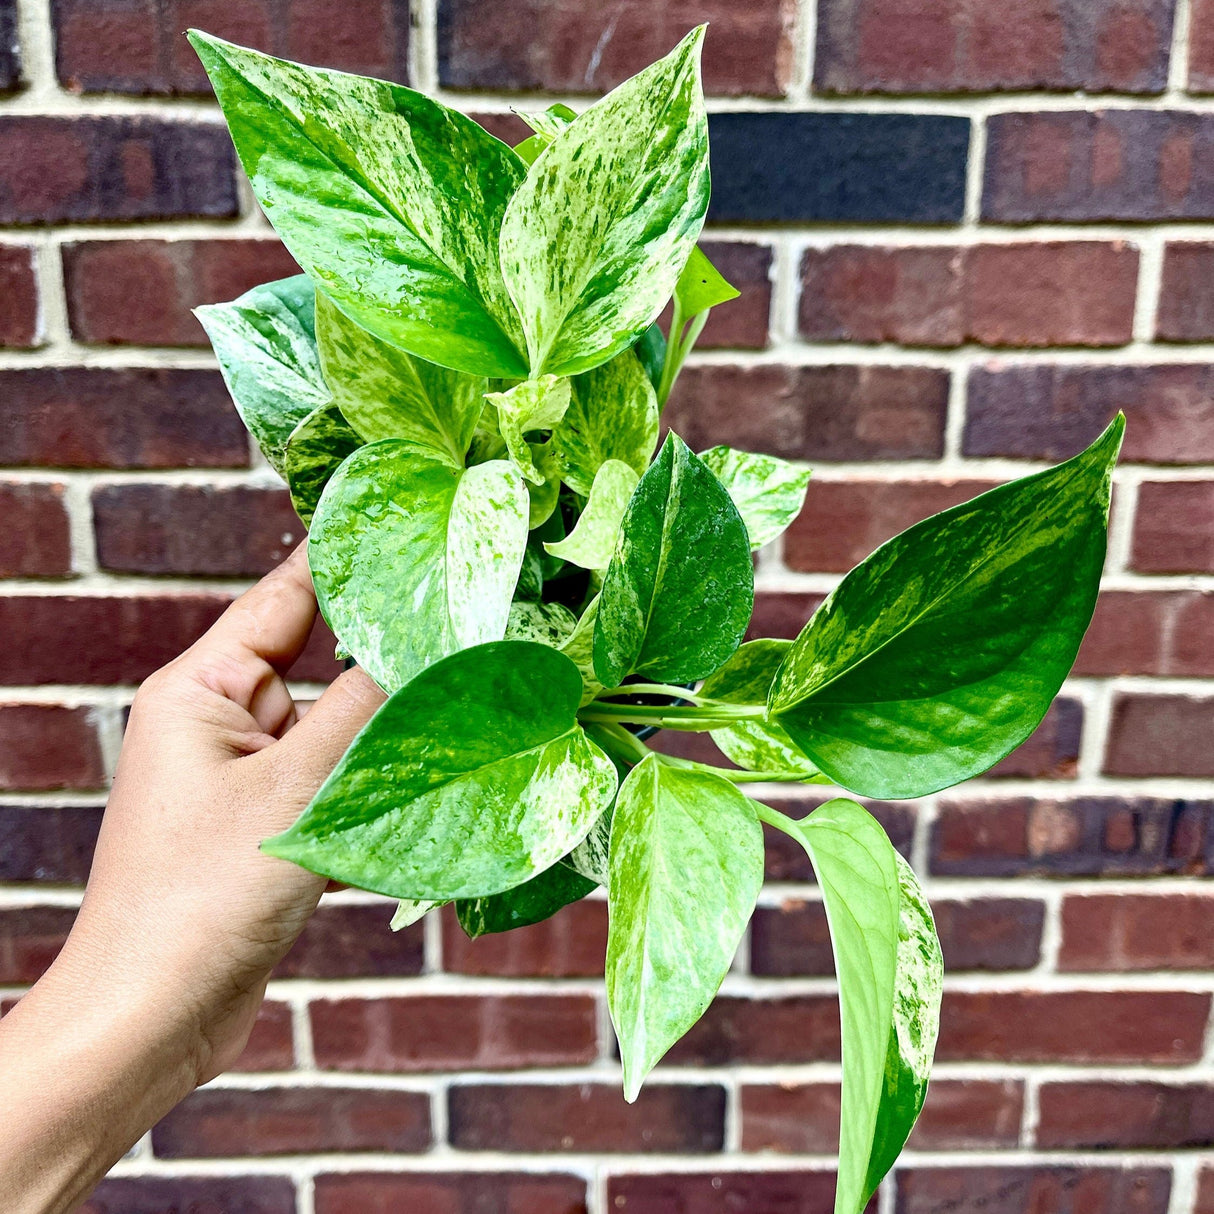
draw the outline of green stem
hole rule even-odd
[[[763,821],[793,838],[804,846],[800,825],[797,821],[761,802],[755,801],[756,815]]]
[[[667,764],[687,770],[693,770],[720,776],[735,784],[752,783],[830,783],[828,779],[820,774],[816,776],[805,776],[785,771],[748,771],[737,769],[725,768],[673,756],[660,755],[661,760]]]
[[[767,710],[764,706],[715,704],[708,707],[691,707],[679,705],[655,706],[608,704],[597,699],[577,714],[582,722],[656,725],[660,728],[687,731],[706,731],[741,720],[762,718]]]
[[[636,764],[653,753],[641,740],[618,724],[601,724],[591,724],[588,732],[612,757],[630,764]]]
[[[699,702],[707,699],[683,687],[659,683],[639,683],[635,684],[623,685],[599,693],[598,700],[629,695],[659,695],[668,696],[674,699],[684,699]]]
[[[662,370],[657,391],[659,411],[664,408],[686,358],[694,346],[706,323],[711,309],[705,309],[689,318],[684,315],[677,295],[673,302],[672,317]]]

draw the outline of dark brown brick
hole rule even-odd
[[[766,845],[766,874],[769,881],[806,882],[813,880],[813,874],[804,849],[786,834],[765,826]],[[916,812],[914,803],[861,801],[863,805],[878,821],[895,847],[905,858],[909,858],[913,835]],[[795,819],[803,818],[828,799],[806,797],[778,801],[775,806],[782,812]]]
[[[17,32],[17,11],[16,0],[0,0],[0,92],[13,90],[21,83],[21,63]]]
[[[62,250],[70,327],[74,337],[81,342],[101,344],[202,347],[209,345],[205,333],[190,311],[199,305],[230,300],[259,284],[299,273],[298,266],[277,240],[218,239],[214,240],[102,240],[65,243]]]
[[[1175,0],[1014,0],[997,6],[973,5],[961,0],[941,0],[927,4],[910,0],[822,0],[818,10],[814,82],[819,91],[835,93],[965,93],[1004,90],[1070,90],[1158,93],[1166,87]]]
[[[98,563],[102,568],[129,573],[240,577],[263,574],[278,565],[308,533],[293,509],[287,490],[252,486],[207,486],[125,483],[98,487],[92,497]]]
[[[725,348],[764,349],[769,343],[769,322],[772,292],[771,274],[772,251],[769,246],[746,242],[723,242],[703,241],[701,248],[725,278],[742,293],[739,297],[713,309],[696,344],[699,349]],[[672,310],[668,306],[659,318],[663,331],[668,333]]]
[[[0,984],[33,984],[51,964],[63,946],[76,916],[75,909],[68,907],[31,907],[0,910]]]
[[[81,707],[73,708],[51,704],[0,704],[0,790],[100,789],[105,783],[106,777],[92,709]]]
[[[27,224],[235,216],[238,212],[233,148],[226,131],[219,124],[161,120],[143,116],[98,116],[76,117],[11,115],[0,119],[0,224]]]
[[[407,0],[365,0],[359,4],[335,5],[315,0],[54,0],[57,69],[60,80],[74,91],[149,94],[201,94],[211,92],[204,71],[181,31],[196,24],[214,35],[282,57],[330,68],[407,82],[409,11]]]
[[[70,368],[25,368],[0,371],[0,462],[7,465],[89,468],[166,468],[188,466],[246,467],[249,459],[248,437],[217,371],[154,368],[110,369],[74,367]]]
[[[681,374],[664,421],[696,450],[722,443],[785,457],[826,461],[932,458],[942,455],[944,422],[949,382],[948,371],[918,367],[820,366],[809,367],[715,365],[690,367]]]
[[[102,806],[84,805],[55,806],[9,804],[0,807],[0,881],[83,885],[87,877],[102,817]]]
[[[421,973],[424,961],[423,927],[420,922],[397,932],[390,930],[392,905],[385,903],[365,905],[326,903],[319,908],[295,944],[273,972],[276,978],[336,978],[370,976],[411,976]]]
[[[1022,1082],[1010,1080],[961,1080],[939,1079],[932,1083],[909,1144],[913,1149],[928,1150],[1015,1148],[1018,1144],[1024,1094]],[[741,1089],[742,1150],[799,1154],[830,1154],[838,1151],[839,1111],[839,1085],[827,1082],[744,1085]]]
[[[1029,778],[1072,779],[1076,778],[1084,715],[1083,704],[1077,700],[1061,698],[1054,701],[1040,725],[1023,744],[985,773],[986,778]]]
[[[941,1214],[945,1211],[990,1214],[1024,1214],[1028,1211],[1048,1211],[1052,1214],[1167,1214],[1171,1189],[1171,1168],[1147,1167],[1108,1168],[1057,1166],[1006,1165],[971,1167],[911,1167],[900,1170],[896,1179],[896,1214]]]
[[[1062,938],[1057,967],[1064,971],[1127,972],[1158,970],[1208,970],[1214,968],[1214,898],[1196,892],[1168,894],[1075,895],[1066,897],[1062,910]]]
[[[0,347],[30,348],[40,343],[39,297],[34,265],[34,250],[28,246],[4,244],[0,246]],[[3,45],[0,41],[0,60],[3,55]],[[3,26],[3,19],[0,15],[0,33]],[[0,2],[0,13],[4,6]]]
[[[71,574],[71,553],[70,526],[62,483],[0,482],[0,516],[6,521],[0,536],[0,577],[63,577]]]
[[[1214,480],[1202,481],[1145,481],[1140,484],[1134,522],[1130,567],[1142,573],[1214,573]]]
[[[1053,221],[1206,219],[1214,213],[1214,115],[1172,110],[1111,109],[997,114],[987,120],[988,141],[981,216],[988,221],[1014,223]]]
[[[781,96],[791,79],[794,7],[785,0],[757,0],[741,7],[722,0],[678,0],[659,6],[626,0],[612,8],[587,8],[573,0],[526,0],[507,8],[487,0],[440,0],[438,18],[439,77],[442,84],[457,89],[594,93],[605,92],[667,53],[695,25],[706,20],[712,24],[703,52],[705,88],[711,94]]]
[[[1190,16],[1188,74],[1187,88],[1190,93],[1214,93],[1214,4],[1209,0],[1192,0]],[[1204,1207],[1197,1213],[1204,1214]]]
[[[660,731],[647,742],[651,749],[663,754],[727,768],[736,768],[734,764],[726,758],[713,741],[709,733],[703,732],[684,732],[666,730]]]
[[[1121,457],[1124,462],[1184,464],[1214,461],[1214,370],[1205,364],[1169,365],[1082,366],[1065,364],[990,364],[970,370],[963,447],[965,455],[1060,460],[1075,454],[1097,437],[1119,409],[1127,415],[1126,435]]]
[[[599,1152],[701,1154],[722,1150],[724,1142],[725,1092],[718,1084],[647,1085],[633,1104],[625,1104],[617,1084],[586,1083],[575,1085],[535,1084],[457,1084],[448,1091],[449,1139],[454,1148],[469,1150],[540,1152]]]
[[[747,640],[765,637],[793,639],[800,633],[825,597],[821,594],[784,592],[766,592],[761,590],[756,594],[755,607],[746,636]]]
[[[1081,797],[1064,800],[1022,797],[1004,800],[946,800],[941,803],[931,834],[930,869],[933,874],[949,876],[1090,875],[1143,875],[1210,871],[1212,839],[1210,825],[1214,802],[1156,798]]]
[[[1150,1148],[1154,1149],[1207,1148],[1214,1145],[1214,1089],[1204,1084],[1172,1084],[1137,1082],[1074,1082],[1047,1082],[1040,1087],[1037,1145],[1046,1149]]]
[[[1198,1183],[1193,1214],[1214,1214],[1214,1167],[1202,1167],[1198,1174]]]
[[[339,1173],[318,1175],[315,1182],[315,1214],[458,1214],[587,1214],[585,1181],[572,1175],[476,1172],[452,1173],[413,1172],[409,1173]]]
[[[1105,592],[1099,599],[1094,616],[1077,657],[1074,672],[1078,675],[1146,674],[1160,676],[1206,676],[1214,674],[1214,651],[1206,642],[1214,625],[1214,592],[1180,591],[1163,593]]]
[[[479,975],[556,977],[596,976],[603,974],[607,931],[607,905],[605,901],[584,899],[564,908],[552,917],[534,925],[470,940],[460,927],[452,909],[442,911],[442,949],[443,967],[447,972]]]
[[[834,1173],[814,1170],[733,1172],[715,1171],[689,1173],[627,1174],[611,1176],[608,1181],[608,1208],[628,1214],[732,1214],[743,1211],[768,1214],[818,1214],[832,1206],[835,1183]],[[865,1209],[870,1214],[875,1210],[875,1200]]]
[[[80,1214],[212,1214],[296,1214],[295,1184],[288,1178],[271,1176],[191,1177],[143,1177],[104,1179],[79,1209]]]
[[[745,1063],[773,1065],[820,1061],[838,1061],[839,1049],[838,1005],[835,996],[813,995],[750,999],[738,996],[718,995],[701,1018],[663,1059],[666,1064],[684,1066],[721,1066]]]
[[[240,1072],[257,1072],[291,1070],[294,1066],[294,1045],[291,1006],[267,1000],[260,1007],[246,1047],[231,1069]]]
[[[255,1156],[341,1151],[345,1152],[376,1151],[411,1153],[425,1150],[431,1144],[430,1101],[426,1093],[359,1088],[323,1088],[216,1089],[196,1091],[161,1120],[152,1130],[153,1151],[160,1158]]]
[[[1165,245],[1160,292],[1156,316],[1156,335],[1160,340],[1183,342],[1214,339],[1214,287],[1210,281],[1214,270],[1214,244],[1195,241],[1169,242]]]
[[[405,1072],[571,1065],[591,1062],[597,1054],[595,1003],[586,995],[497,996],[453,995],[366,1000],[353,998],[315,1001],[309,1006],[317,1065],[332,1070]]]
[[[1114,700],[1103,769],[1108,775],[1145,776],[1151,775],[1199,777],[1214,776],[1214,697],[1200,698],[1182,695],[1118,694]]]
[[[959,1061],[1179,1064],[1199,1060],[1210,1003],[1210,994],[1181,991],[998,991],[982,992],[947,992],[942,1005],[940,1033],[936,1056],[938,1061]]]

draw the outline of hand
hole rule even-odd
[[[317,612],[303,548],[234,603],[195,646],[143,683],[135,700],[80,915],[57,962],[0,1025],[0,1100],[6,1126],[0,1138],[0,1192],[23,1195],[17,1210],[67,1210],[141,1134],[183,1096],[233,1063],[249,1037],[270,971],[295,940],[320,898],[326,879],[258,851],[261,840],[290,826],[384,696],[360,669],[345,672],[300,720],[283,677],[304,647]]]

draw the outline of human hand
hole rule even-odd
[[[317,611],[304,551],[300,549],[234,604],[196,644],[145,682],[136,696],[81,911],[64,949],[50,970],[0,1026],[0,1102],[11,1124],[26,1100],[37,1101],[16,1142],[0,1139],[0,1192],[37,1193],[25,1210],[67,1209],[174,1102],[233,1063],[248,1039],[271,969],[290,947],[317,904],[326,880],[259,851],[259,842],[289,826],[385,697],[362,670],[347,671],[300,720],[283,677],[305,645]]]

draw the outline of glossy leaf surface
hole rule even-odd
[[[584,112],[540,154],[508,205],[501,229],[501,269],[522,321],[533,377],[545,372],[568,376],[602,363],[632,343],[656,317],[671,294],[703,223],[709,197],[707,129],[700,78],[702,27],[693,31],[668,56],[633,77]]]
[[[769,705],[781,725],[821,770],[844,787],[872,797],[914,797],[948,787],[987,769],[1026,739],[1044,715],[1070,669],[1094,607],[1105,553],[1110,480],[1125,423],[1120,416],[1086,452],[1059,466],[1000,487],[923,522],[889,541],[849,574],[816,612],[789,652],[772,687]]]
[[[560,603],[550,602],[516,601],[510,607],[505,639],[528,641],[544,644],[559,649],[568,641],[576,626],[577,620],[573,613]]]
[[[317,505],[325,487],[344,459],[364,444],[361,436],[353,430],[335,403],[320,406],[296,427],[285,446],[282,473],[287,482],[293,506],[306,526],[310,527]]]
[[[485,934],[503,932],[541,922],[571,903],[578,901],[596,888],[596,883],[584,877],[566,865],[559,862],[520,885],[497,894],[474,899],[462,899],[455,904],[458,919],[466,934],[473,939]]]
[[[586,569],[603,570],[609,565],[622,519],[639,480],[637,472],[619,460],[608,460],[601,465],[595,477],[588,500],[573,530],[562,540],[545,544],[546,552]]]
[[[611,830],[608,891],[610,918],[606,970],[608,1004],[620,1043],[626,1100],[635,1100],[645,1076],[675,1042],[701,1017],[724,979],[753,910],[763,879],[763,836],[753,803],[728,781],[711,774],[667,767],[652,755],[633,768],[619,789]]]
[[[404,899],[432,901],[485,896],[513,888],[554,864],[585,835],[612,799],[618,781],[613,763],[586,738],[575,718],[582,683],[571,662],[547,646],[504,641],[460,652],[428,668],[389,698],[362,731],[294,827],[263,844],[263,850],[338,880]]]
[[[753,605],[753,568],[745,525],[716,476],[672,433],[655,461],[641,479],[625,514],[616,548],[603,582],[594,641],[594,663],[597,677],[606,687],[615,687],[634,670],[663,682],[684,682],[708,676],[734,652],[744,635]]]
[[[757,549],[777,538],[798,515],[803,507],[811,470],[807,465],[757,453],[744,452],[725,446],[718,446],[702,453],[700,457],[723,484],[737,507],[747,527],[752,549]]]
[[[307,68],[192,31],[189,38],[208,73],[254,193],[292,255],[341,310],[386,341],[430,361],[476,374],[520,377],[526,374],[523,334],[499,269],[498,237],[507,202],[523,178],[526,168],[511,150],[466,116],[402,86],[350,74]]]

